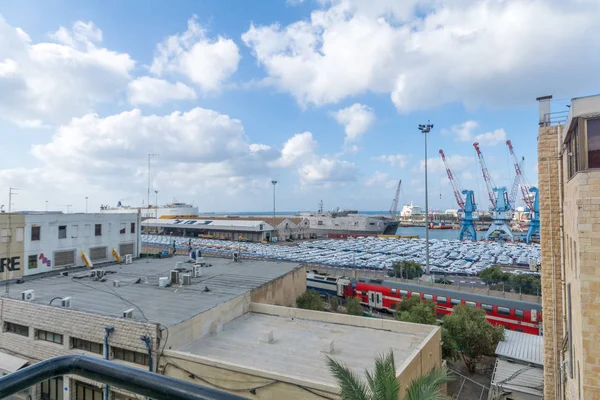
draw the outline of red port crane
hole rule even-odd
[[[496,187],[492,180],[491,175],[490,175],[486,164],[482,154],[479,147],[479,143],[475,142],[473,145],[477,153],[481,167],[483,177],[486,184],[487,189],[488,193],[488,196],[493,207],[493,209],[496,209],[496,198],[494,194],[494,188]]]
[[[443,161],[449,180],[452,186],[454,195],[458,205],[460,209],[464,211],[465,207],[465,203],[462,196],[462,189],[459,184],[455,179],[452,172],[450,167],[447,161],[444,153],[442,149],[440,149],[439,152]]]
[[[534,209],[533,199],[530,195],[530,185],[523,174],[521,167],[517,158],[514,151],[511,141],[507,139],[506,144],[513,159],[514,166],[516,174],[518,178],[515,178],[515,182],[511,191],[511,199],[514,190],[515,194],[519,187],[520,186],[523,199],[528,208],[533,211]]]

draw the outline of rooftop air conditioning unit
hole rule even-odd
[[[101,270],[92,270],[91,273],[91,277],[97,279],[101,279],[104,277],[105,271]]]
[[[170,273],[170,281],[171,285],[178,284],[180,283],[180,272],[176,270],[171,270]]]
[[[133,258],[131,254],[127,254],[126,256],[125,254],[125,264],[132,264],[132,262]]]
[[[119,287],[120,285],[120,281],[116,280],[114,281],[113,282],[113,287]]]
[[[175,269],[180,270],[178,269],[183,269],[183,262],[179,261],[177,262],[176,263]]]
[[[61,307],[66,308],[71,308],[71,297],[65,297],[61,299]]]
[[[197,278],[201,277],[202,274],[201,265],[197,264],[193,266],[192,275],[193,278]]]
[[[159,287],[166,287],[169,283],[169,277],[159,277]]]
[[[182,285],[191,285],[192,281],[191,280],[191,275],[189,274],[183,274],[181,275],[182,281]]]
[[[34,290],[28,290],[21,292],[21,294],[22,300],[27,301],[29,302],[34,300],[35,297]]]
[[[132,308],[130,309],[126,309],[128,310],[123,311],[123,318],[127,318],[131,319],[133,316],[134,309]]]

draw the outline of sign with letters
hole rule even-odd
[[[19,266],[21,265],[20,262],[21,257],[17,256],[13,257],[7,258],[0,258],[0,273],[2,273],[6,271],[18,271],[20,270]]]

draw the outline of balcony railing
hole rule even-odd
[[[209,400],[236,400],[244,398],[232,394],[205,387],[177,379],[142,370],[102,359],[81,355],[65,355],[43,361],[0,378],[0,399],[4,398],[49,379],[65,375],[76,375],[154,399]]]

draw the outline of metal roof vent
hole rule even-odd
[[[321,352],[329,354],[333,353],[334,349],[334,341],[330,339],[321,339],[320,342],[321,347],[320,350]]]
[[[273,331],[271,330],[264,332],[260,335],[259,341],[262,343],[264,343],[269,344],[274,342],[274,340]]]

